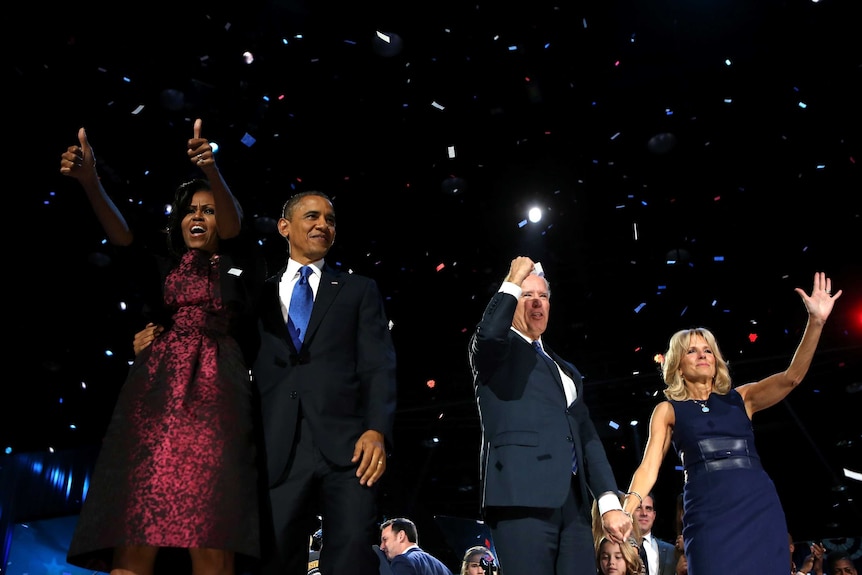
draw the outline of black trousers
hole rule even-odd
[[[581,500],[577,477],[573,476],[569,495],[561,508],[489,507],[485,509],[486,524],[490,527],[501,571],[506,575],[566,575],[597,572],[590,516],[591,502]]]
[[[372,544],[379,542],[379,528],[377,524],[377,486],[361,486],[355,474],[356,466],[336,466],[326,459],[315,445],[306,421],[302,419],[299,424],[298,437],[288,464],[289,470],[283,482],[269,489],[270,506],[272,514],[274,548],[265,560],[262,575],[307,575],[310,537],[318,527],[318,515],[322,516],[322,542],[319,561],[321,573],[365,575],[380,575],[380,563]]]

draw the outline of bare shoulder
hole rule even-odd
[[[653,424],[658,423],[663,424],[668,426],[672,426],[675,420],[675,412],[672,403],[666,400],[657,404],[653,410],[652,419]]]

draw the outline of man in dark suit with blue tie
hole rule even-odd
[[[280,234],[288,240],[290,258],[285,266],[265,283],[261,299],[259,352],[252,368],[260,395],[274,542],[263,568],[263,575],[306,575],[309,539],[321,514],[323,539],[319,565],[322,573],[378,575],[381,567],[373,546],[379,537],[376,486],[386,467],[386,454],[391,438],[396,402],[396,357],[380,292],[375,280],[333,268],[323,261],[335,240],[336,222],[334,206],[325,194],[313,191],[296,194],[287,201],[277,227]],[[303,297],[300,287],[311,301],[301,306],[293,299]]]
[[[406,518],[391,518],[380,525],[380,548],[389,561],[390,570],[393,575],[452,575],[452,571],[447,566],[434,556],[420,548],[418,544],[418,532],[414,522]]]
[[[482,431],[480,470],[483,486],[481,502],[483,515],[491,531],[501,570],[507,575],[568,575],[574,573],[595,573],[596,567],[591,521],[592,496],[597,496],[603,527],[613,541],[621,542],[632,529],[632,519],[621,510],[615,478],[584,400],[582,378],[576,367],[553,352],[541,339],[549,321],[550,287],[542,272],[529,257],[519,256],[512,260],[508,274],[487,306],[469,344],[469,357]]]

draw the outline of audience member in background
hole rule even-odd
[[[786,518],[774,484],[762,466],[756,448],[752,422],[753,415],[780,402],[801,383],[809,369],[826,322],[842,292],[832,293],[832,280],[825,273],[816,272],[810,296],[801,288],[795,289],[806,309],[807,322],[799,343],[787,368],[755,382],[733,387],[728,365],[720,351],[714,335],[703,327],[678,331],[671,337],[662,365],[666,399],[654,408],[650,421],[649,436],[641,463],[633,475],[624,506],[629,513],[642,503],[642,494],[652,490],[667,451],[673,445],[685,469],[684,500],[685,512],[683,533],[689,569],[696,575],[726,575],[730,573],[782,573],[788,570]]]
[[[810,551],[797,568],[794,558],[796,550],[796,545],[790,532],[788,532],[788,536],[790,552],[790,568],[791,575],[823,575],[823,557],[825,553],[825,547],[818,543],[811,543],[809,546]]]
[[[675,531],[677,536],[675,547],[679,555],[684,551],[682,534],[684,515],[683,493],[679,492],[676,498],[675,527]]]
[[[675,526],[676,538],[674,547],[675,551],[676,569],[676,575],[687,575],[687,561],[684,554],[684,541],[682,533],[683,529],[683,518],[684,514],[683,493],[681,492],[677,495],[676,502],[676,507]]]
[[[688,575],[688,565],[687,560],[684,554],[679,555],[675,569],[675,575]]]
[[[466,550],[462,562],[460,575],[490,575],[494,573],[498,575],[502,575],[502,571],[499,570],[492,552],[487,547],[481,546],[473,546]]]
[[[825,565],[824,567],[826,551],[824,546],[821,543],[813,542],[809,545],[810,553],[803,559],[800,570],[813,575],[824,575]]]
[[[857,569],[851,556],[845,551],[837,551],[828,554],[828,561],[829,567],[827,575],[858,575]]]
[[[643,503],[637,507],[633,515],[640,528],[648,561],[647,568],[648,575],[674,575],[677,559],[674,545],[655,537],[652,532],[656,517],[655,500],[652,492],[644,496]]]
[[[475,396],[482,426],[480,472],[483,485],[481,506],[486,524],[490,527],[500,565],[507,575],[566,575],[591,571],[595,568],[595,549],[591,532],[590,503],[597,497],[605,530],[623,540],[632,527],[632,516],[621,513],[616,480],[585,400],[582,377],[574,365],[553,352],[543,338],[550,317],[550,285],[530,257],[514,257],[498,291],[492,296],[470,340],[468,350]]]
[[[797,575],[800,569],[797,569],[794,557],[795,553],[795,543],[792,534],[788,531],[788,537],[790,560],[790,575]]]
[[[605,575],[631,575],[646,574],[645,550],[642,543],[643,539],[639,524],[635,521],[632,526],[630,537],[623,543],[617,543],[608,538],[603,525],[600,511],[597,503],[594,499],[591,509],[591,526],[594,544],[596,566],[599,572]],[[619,492],[618,497],[619,501],[623,501],[626,494]]]
[[[380,529],[380,548],[389,560],[393,575],[452,575],[451,570],[438,559],[420,548],[418,544],[418,535],[416,526],[411,520],[404,518],[393,518],[382,522]]]
[[[61,174],[78,179],[112,247],[119,266],[141,294],[160,333],[156,341],[137,354],[119,393],[67,555],[70,564],[115,574],[150,575],[168,548],[189,554],[194,575],[229,575],[235,572],[235,559],[260,557],[259,499],[253,392],[249,369],[255,346],[256,322],[253,294],[266,275],[253,243],[241,241],[242,210],[220,174],[209,142],[200,136],[201,122],[198,118],[184,153],[209,179],[195,179],[178,187],[168,220],[167,234],[157,231],[158,245],[133,231],[103,187],[97,172],[95,155],[83,127],[78,131],[79,144],[62,153]]]

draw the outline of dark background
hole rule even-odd
[[[784,369],[800,337],[806,314],[795,287],[810,291],[814,272],[825,270],[844,293],[828,323],[808,377],[787,400],[754,418],[759,450],[783,500],[791,533],[798,539],[851,537],[859,543],[859,482],[844,477],[844,468],[861,473],[862,303],[860,120],[862,50],[853,1],[703,2],[609,0],[601,3],[353,2],[251,2],[224,5],[156,2],[135,5],[97,2],[49,8],[35,3],[15,4],[6,23],[7,195],[8,306],[13,310],[0,440],[8,454],[87,453],[98,444],[132,354],[131,337],[142,326],[130,292],[104,256],[102,233],[76,183],[59,175],[59,156],[86,126],[105,186],[136,224],[154,229],[164,224],[162,209],[180,182],[198,174],[184,154],[195,117],[203,119],[203,135],[220,144],[217,162],[254,223],[274,270],[285,260],[284,241],[274,233],[273,219],[291,192],[316,188],[333,195],[339,218],[337,241],[328,260],[377,279],[385,296],[399,361],[399,404],[394,454],[382,485],[384,513],[415,518],[426,547],[449,559],[462,552],[447,544],[435,516],[478,519],[478,424],[465,348],[471,331],[516,254],[542,262],[554,294],[547,342],[585,374],[587,400],[622,488],[626,487],[646,439],[648,418],[663,389],[654,358],[676,329],[702,324],[716,332],[737,384]],[[673,541],[675,502],[683,481],[671,452],[659,477],[657,534]],[[30,519],[69,511],[37,493],[6,508],[6,517]],[[540,206],[542,222],[525,223],[527,208]],[[76,491],[75,463],[66,463],[68,485]],[[394,36],[390,45],[377,38],[377,31]]]

